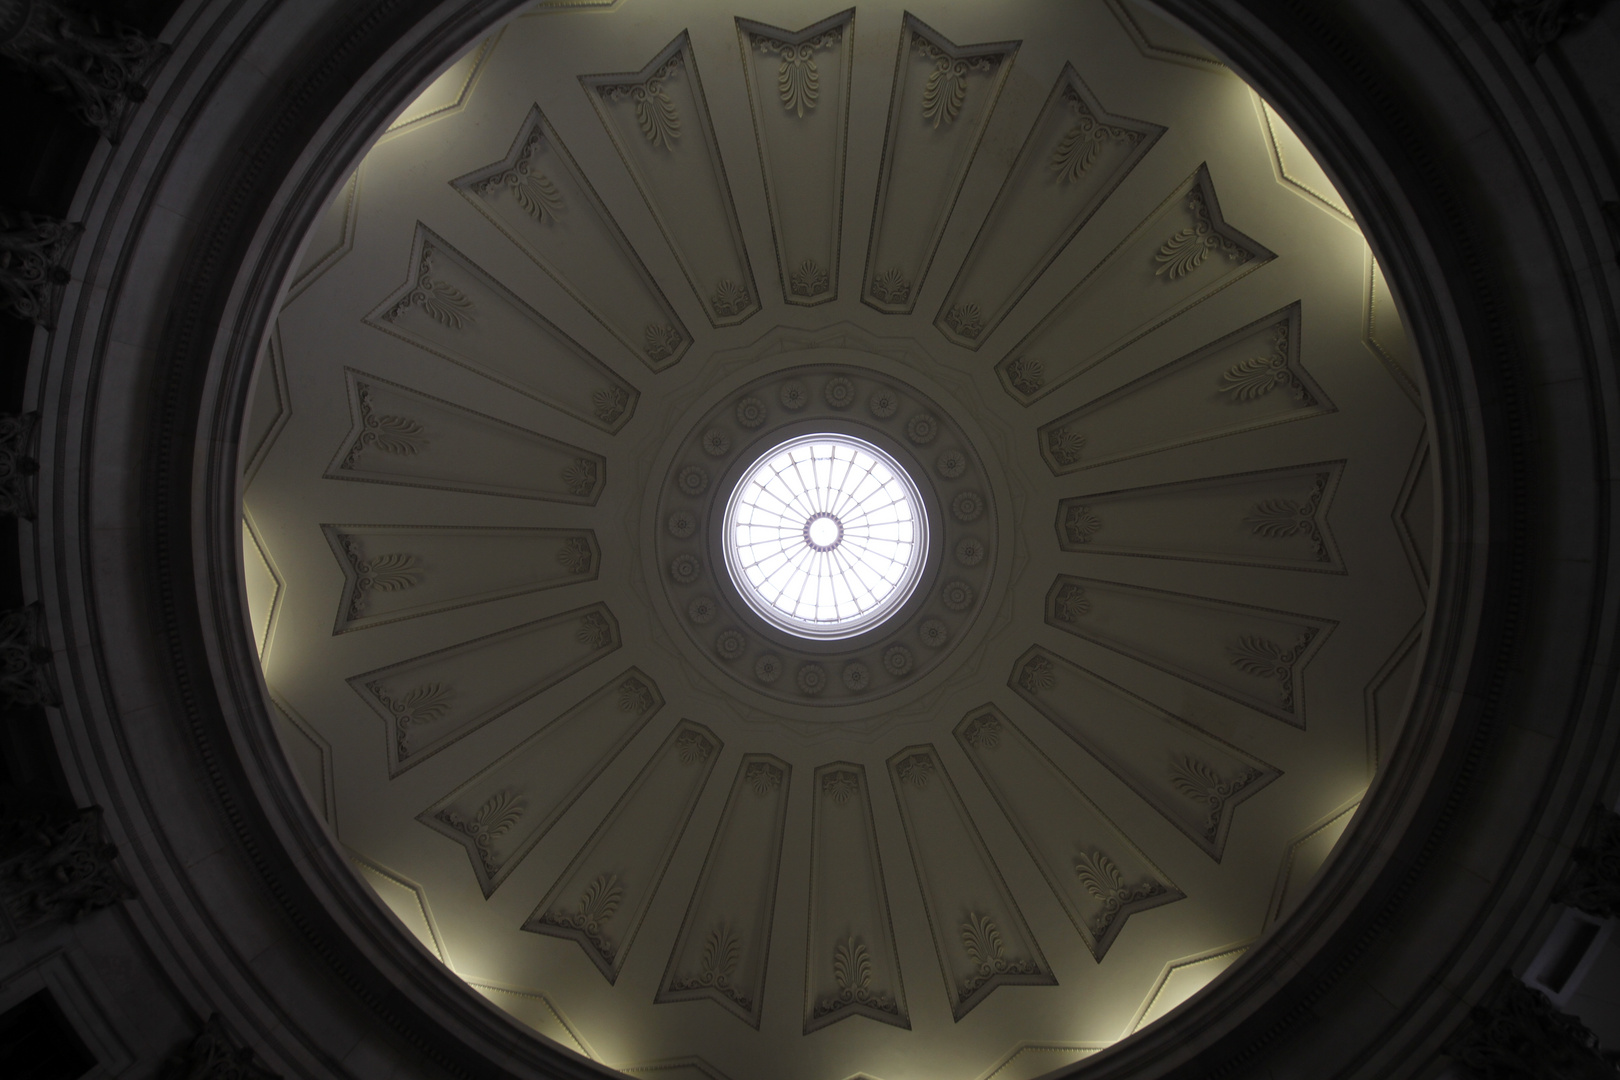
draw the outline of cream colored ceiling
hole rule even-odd
[[[1434,526],[1419,374],[1385,283],[1344,203],[1281,118],[1189,36],[1145,10],[1109,2],[862,4],[848,11],[774,1],[743,8],[630,0],[525,14],[448,70],[379,140],[315,231],[269,345],[246,429],[244,570],[266,681],[308,795],[384,902],[456,973],[549,1038],[631,1074],[820,1080],[1035,1076],[1121,1038],[1202,987],[1293,906],[1341,832],[1399,724],[1424,611]],[[713,575],[711,509],[749,448],[818,426],[880,439],[919,477],[941,541],[918,600],[880,634],[802,649],[748,622]]]

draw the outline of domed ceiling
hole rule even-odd
[[[531,8],[456,62],[380,137],[313,233],[265,352],[244,440],[244,577],[268,691],[309,799],[380,898],[453,972],[549,1039],[630,1075],[818,1080],[1033,1076],[1080,1059],[1161,1018],[1214,978],[1293,907],[1343,831],[1397,734],[1423,625],[1436,526],[1420,377],[1385,282],[1344,202],[1282,119],[1192,37],[1147,9],[1116,2],[868,3],[843,11],[765,0],[748,8],[634,1]],[[846,637],[807,637],[759,616],[729,575],[722,517],[743,472],[782,441],[824,432],[865,441],[893,460],[915,488],[927,542],[911,594],[877,625]]]

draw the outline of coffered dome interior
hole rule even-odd
[[[468,986],[563,1048],[627,1073],[675,1080],[1018,1079],[1073,1063],[1163,1019],[1233,964],[1301,901],[1396,743],[1424,634],[1439,526],[1422,373],[1383,275],[1347,203],[1283,118],[1188,31],[1127,0],[865,3],[841,12],[779,0],[745,7],[627,0],[537,4],[471,46],[377,138],[312,232],[264,350],[241,445],[243,580],[268,698],[307,798],[383,905]],[[838,545],[887,544],[871,578],[826,603],[746,579],[734,494],[778,446],[814,434],[867,453],[869,486],[812,471],[796,491],[847,491],[781,527],[808,546],[817,514],[838,526],[803,550],[856,580]],[[906,537],[861,522],[905,501]]]

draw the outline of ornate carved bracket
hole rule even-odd
[[[112,864],[118,849],[103,838],[100,807],[89,807],[61,817],[42,812],[9,814],[0,819],[0,910],[4,911],[0,929],[8,940],[34,927],[61,921],[72,921],[136,895]]]
[[[1620,815],[1599,804],[1594,808],[1580,842],[1572,854],[1570,873],[1556,894],[1557,900],[1604,919],[1620,917]]]
[[[1478,1080],[1611,1080],[1620,1074],[1620,1057],[1601,1051],[1595,1035],[1576,1018],[1556,1011],[1547,997],[1504,971],[1497,983],[1448,1042],[1443,1051]]]
[[[1532,62],[1549,46],[1572,28],[1590,20],[1604,0],[1497,0],[1491,7],[1492,16],[1506,28],[1527,61]]]
[[[57,0],[0,0],[0,58],[39,77],[53,92],[74,102],[74,114],[116,143],[131,107],[146,99],[145,82],[171,49],[134,29],[80,11]]]
[[[252,1049],[240,1043],[226,1028],[218,1013],[211,1015],[198,1036],[172,1054],[157,1075],[157,1080],[280,1080],[279,1074],[274,1073],[257,1060]]]
[[[49,328],[52,324],[61,288],[70,278],[66,263],[82,226],[41,215],[0,211],[0,312]]]

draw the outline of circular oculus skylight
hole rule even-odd
[[[852,637],[878,625],[904,605],[917,586],[927,554],[928,525],[916,484],[889,453],[864,440],[841,434],[812,434],[788,440],[766,452],[746,470],[727,500],[723,528],[724,555],[729,574],[747,604],[769,623],[800,637],[829,640]]]

